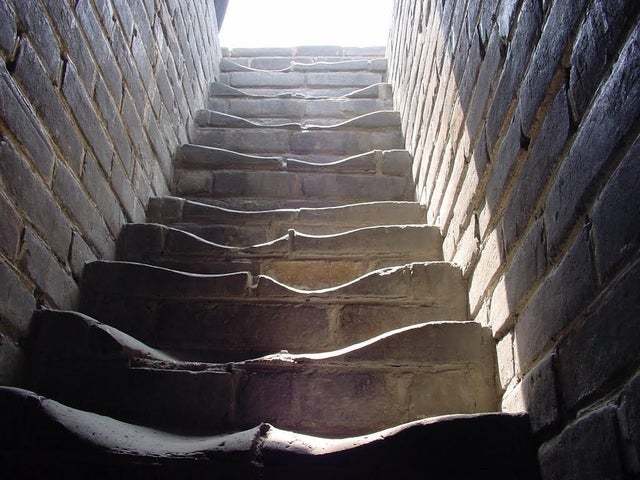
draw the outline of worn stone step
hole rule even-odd
[[[386,67],[386,59],[380,55],[373,56],[361,55],[342,56],[331,55],[309,56],[303,56],[299,55],[293,56],[280,56],[276,55],[272,56],[246,57],[234,56],[236,57],[223,57],[221,61],[221,67],[228,69],[234,68],[233,65],[238,65],[255,69],[264,70],[281,70],[290,67],[292,63],[304,64],[327,63],[340,63],[356,61],[368,61],[383,62]]]
[[[496,413],[469,415],[454,415],[416,421],[364,436],[345,439],[330,439],[294,433],[265,424],[245,431],[206,437],[178,435],[119,421],[93,413],[72,408],[25,390],[0,386],[0,455],[5,473],[13,479],[54,478],[95,478],[98,471],[101,479],[173,480],[177,478],[242,480],[260,478],[266,480],[323,479],[349,480],[401,478],[407,480],[430,478],[434,480],[467,480],[481,476],[497,480],[539,480],[536,452],[527,415]]]
[[[327,126],[309,126],[293,123],[277,125],[263,125],[254,123],[244,119],[212,111],[199,111],[190,129],[191,143],[231,150],[243,153],[294,156],[298,154],[317,155],[327,154],[348,156],[378,149],[387,150],[405,148],[400,125],[400,118],[398,112],[382,111],[360,116],[335,125]]]
[[[383,58],[367,59],[369,58],[354,59],[350,58],[332,57],[338,60],[322,60],[316,61],[311,57],[307,57],[312,61],[301,61],[284,57],[262,57],[257,61],[238,62],[233,58],[222,58],[220,65],[220,69],[222,73],[235,72],[322,72],[328,74],[339,72],[375,72],[384,73],[387,69],[387,61]]]
[[[184,144],[178,148],[174,157],[174,162],[177,169],[214,170],[245,170],[253,172],[262,171],[270,171],[300,173],[317,173],[364,174],[407,177],[411,174],[412,157],[407,150],[375,150],[348,157],[329,163],[316,163],[283,156],[274,156],[270,157],[247,154],[221,148],[190,144]]]
[[[336,71],[332,72],[308,70],[280,71],[254,70],[248,69],[244,71],[235,71],[219,74],[219,81],[232,87],[239,88],[283,88],[298,89],[305,88],[310,89],[345,88],[361,88],[380,83],[384,81],[384,73],[379,71]]]
[[[184,362],[148,347],[124,333],[73,312],[43,312],[36,315],[33,337],[33,383],[40,392],[76,407],[91,410],[123,420],[182,432],[208,434],[246,428],[261,422],[267,422],[308,434],[340,437],[366,433],[425,417],[451,413],[476,413],[496,410],[497,403],[491,331],[474,322],[423,323],[392,331],[340,350],[316,354],[278,353],[259,358],[225,364]]]
[[[177,154],[177,166],[174,177],[174,193],[193,199],[225,200],[232,206],[234,200],[253,199],[257,202],[270,201],[272,206],[304,206],[312,202],[323,206],[381,200],[413,200],[414,190],[411,175],[411,156],[404,150],[370,152],[328,164],[319,164],[273,157],[261,157],[242,154],[221,149],[198,146],[185,146]]]
[[[366,148],[387,150],[401,148],[400,117],[398,112],[387,110],[373,112],[348,119],[331,125],[290,122],[279,123],[271,122],[266,124],[211,110],[201,110],[196,113],[194,121],[189,127],[193,143],[208,146],[221,147],[240,152],[274,155],[298,158],[302,156],[333,158],[350,154],[367,152]],[[327,160],[318,160],[323,164]]]
[[[392,104],[391,99],[363,98],[350,98],[316,99],[312,100],[299,98],[256,98],[249,96],[241,96],[237,97],[227,96],[221,97],[213,96],[208,99],[208,107],[213,110],[245,118],[252,121],[267,124],[294,122],[313,123],[321,125],[332,125],[365,114],[383,110],[392,110]]]
[[[442,260],[442,239],[438,228],[425,225],[370,227],[335,235],[323,236],[310,236],[291,230],[285,235],[271,242],[242,248],[217,244],[181,230],[157,224],[126,224],[121,232],[118,243],[118,259],[125,261],[144,263],[193,273],[228,273],[240,271],[248,271],[255,275],[268,275],[286,284],[300,288],[317,289],[345,283],[376,269],[415,262]]]
[[[429,321],[461,321],[467,319],[466,285],[458,268],[446,262],[416,263],[374,271],[345,284],[318,290],[303,290],[290,287],[267,276],[254,276],[247,272],[223,274],[194,274],[136,263],[99,261],[86,264],[82,281],[81,311],[121,330],[156,348],[205,360],[226,361],[255,357],[285,349],[291,352],[324,351],[345,347],[392,329]]]
[[[371,226],[389,225],[420,224],[425,223],[425,210],[418,202],[372,202],[321,208],[276,209],[272,210],[237,210],[195,202],[175,197],[150,198],[147,216],[149,222],[169,225],[195,234],[210,241],[234,246],[249,245],[266,242],[283,236],[291,229],[308,234],[334,234]]]
[[[291,90],[283,89],[242,89],[235,88],[220,82],[213,82],[210,86],[209,93],[210,97],[235,97],[255,99],[287,99],[310,100],[316,101],[330,99],[378,99],[388,101],[392,101],[392,86],[388,83],[380,83],[356,89],[351,88],[333,89],[295,89]]]

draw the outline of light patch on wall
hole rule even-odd
[[[221,32],[221,45],[228,47],[287,47],[305,45],[376,46],[386,45],[392,10],[393,0],[230,0]]]

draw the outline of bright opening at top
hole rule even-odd
[[[306,45],[381,46],[386,45],[392,12],[393,0],[230,0],[221,31],[221,44],[226,47],[288,47]]]

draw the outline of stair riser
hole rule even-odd
[[[306,88],[310,89],[341,88],[346,87],[352,90],[383,82],[385,74],[377,72],[337,72],[333,73],[319,72],[282,72],[247,71],[239,72],[221,73],[220,82],[239,89],[252,88],[284,88],[291,89]]]
[[[210,86],[209,95],[216,97],[247,98],[258,99],[257,95],[264,99],[278,98],[285,99],[311,100],[315,101],[323,99],[377,99],[390,101],[392,97],[392,86],[388,83],[373,84],[363,88],[345,87],[337,89],[315,88],[308,88],[304,87],[292,89],[282,88],[267,88],[263,87],[239,89],[220,82],[215,82]],[[308,98],[300,98],[301,94]]]
[[[150,264],[178,270],[199,273],[220,273],[244,271],[271,276],[288,285],[313,289],[328,287],[346,283],[370,271],[391,266],[442,259],[441,238],[438,229],[421,227],[386,227],[360,230],[336,237],[307,237],[291,232],[288,236],[266,245],[241,249],[231,249],[213,245],[187,233],[153,224],[127,225],[121,233],[118,244],[118,258],[122,260]]]
[[[390,330],[428,321],[453,321],[466,320],[466,306],[447,303],[424,306],[411,306],[368,304],[297,304],[278,302],[218,302],[192,299],[188,301],[132,298],[105,295],[99,297],[85,298],[80,310],[154,347],[198,361],[233,361],[270,354],[284,349],[294,353],[328,351],[345,347]]]
[[[249,69],[271,71],[286,70],[292,72],[325,72],[329,74],[336,72],[378,72],[384,74],[387,70],[387,63],[386,59],[351,58],[329,57],[299,57],[300,60],[288,57],[268,57],[256,58],[238,57],[238,59],[234,58],[222,58],[220,65],[221,72],[225,73],[232,72],[244,72]]]
[[[360,115],[382,110],[388,110],[392,108],[391,101],[372,99],[339,99],[315,100],[311,101],[298,99],[256,99],[237,97],[210,97],[208,105],[210,109],[256,121],[265,121],[270,118],[274,124],[277,119],[286,122],[304,121],[308,123],[320,123],[328,125],[356,117]]]
[[[296,199],[309,201],[320,200],[347,203],[356,203],[376,200],[395,201],[412,200],[413,192],[412,182],[406,177],[375,175],[324,174],[277,172],[216,171],[188,169],[190,170],[178,169],[175,173],[175,192],[180,196],[201,197],[210,199],[231,198],[255,198],[292,200]]]
[[[191,434],[210,434],[246,428],[261,422],[272,423],[280,428],[296,430],[307,434],[341,436],[360,435],[424,417],[452,413],[490,411],[495,408],[495,392],[490,388],[488,375],[473,365],[448,365],[444,367],[397,367],[379,368],[335,367],[323,369],[287,368],[280,370],[253,368],[236,368],[232,373],[175,371],[140,368],[125,369],[87,363],[77,369],[65,364],[48,368],[39,380],[37,390],[77,408],[87,409],[133,423],[148,425]]]
[[[270,128],[206,128],[196,127],[191,129],[191,141],[196,144],[227,149],[245,153],[252,153],[287,156],[299,154],[314,154],[353,155],[375,150],[402,149],[404,145],[401,132],[397,129],[359,130],[303,131],[298,131]]]

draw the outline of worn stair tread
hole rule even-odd
[[[128,224],[123,227],[118,242],[118,260],[144,263],[197,273],[221,273],[242,270],[273,276],[283,282],[298,286],[302,278],[314,285],[328,286],[329,281],[341,283],[370,271],[389,266],[419,261],[442,260],[442,241],[438,227],[423,225],[409,225],[368,227],[332,235],[310,235],[291,230],[287,234],[269,242],[243,247],[225,245],[212,242],[185,231],[159,224]],[[311,275],[300,275],[304,270],[312,268]]]
[[[241,118],[216,112],[201,110],[189,129],[191,143],[227,149],[247,153],[289,155],[354,155],[378,149],[383,150],[400,149],[404,148],[404,143],[398,113],[391,111],[383,111],[362,115],[335,125],[321,125],[307,126],[299,124],[269,125],[258,125]]]
[[[467,321],[466,284],[458,268],[446,262],[416,263],[372,271],[342,285],[312,290],[291,287],[270,277],[243,272],[220,274],[196,274],[136,263],[99,261],[86,264],[82,281],[80,311],[121,330],[156,348],[174,352],[178,351],[227,361],[260,356],[282,349],[294,352],[335,350],[396,328],[435,320],[452,321]]]
[[[366,202],[332,207],[316,208],[281,209],[254,211],[235,210],[196,202],[177,197],[152,197],[150,201],[148,221],[165,224],[177,222],[215,224],[273,224],[280,221],[287,226],[278,236],[300,224],[308,224],[319,223],[327,228],[326,234],[337,233],[330,227],[343,226],[354,226],[350,229],[368,226],[424,223],[425,218],[424,209],[418,202],[395,201]]]
[[[49,312],[36,315],[33,342],[33,384],[42,392],[78,407],[90,409],[131,421],[191,432],[209,433],[246,427],[257,421],[276,422],[284,427],[317,434],[349,435],[375,430],[418,418],[448,413],[465,413],[496,410],[497,402],[493,368],[490,330],[474,322],[427,323],[398,329],[336,351],[296,355],[282,352],[262,357],[227,363],[184,362],[145,346],[128,335],[74,312]],[[206,398],[216,401],[214,413]],[[332,409],[316,407],[332,402]],[[70,371],[75,371],[73,378],[65,381]],[[119,393],[124,389],[128,390],[125,399]],[[69,386],[69,380],[79,387]]]
[[[286,299],[290,302],[351,303],[369,302],[408,305],[430,305],[439,300],[455,286],[464,288],[460,268],[450,263],[439,261],[419,262],[385,268],[369,272],[347,283],[316,290],[306,290],[290,286],[265,275],[253,275],[247,271],[219,274],[198,274],[133,262],[98,260],[87,264],[84,269],[82,287],[86,292],[101,296],[144,297],[171,299],[184,299],[191,298],[230,301],[237,298],[245,300]]]
[[[364,98],[342,98],[309,100],[297,98],[254,98],[249,96],[241,97],[221,97],[213,96],[208,99],[209,109],[242,117],[257,122],[267,124],[293,122],[299,122],[314,123],[322,125],[331,125],[364,114],[382,110],[392,110],[392,103],[390,99]]]
[[[424,478],[425,463],[433,479],[461,480],[471,478],[481,472],[497,480],[516,478],[531,480],[539,480],[534,446],[527,415],[496,413],[469,415],[453,415],[421,420],[355,438],[335,439],[315,437],[287,431],[265,424],[240,432],[204,437],[184,436],[126,423],[93,413],[71,408],[29,391],[8,387],[0,387],[0,421],[4,435],[0,441],[6,468],[16,478],[50,477],[52,473],[74,472],[79,479],[94,475],[98,468],[102,478],[115,478],[166,479],[179,477],[245,479],[249,478],[282,479],[307,478],[311,479],[414,478]],[[464,456],[465,462],[459,462],[460,455]]]
[[[335,61],[325,61],[321,60],[313,61],[302,61],[291,59],[286,67],[279,61],[280,65],[273,65],[272,68],[264,68],[264,61],[261,69],[257,66],[244,65],[229,58],[222,58],[220,65],[221,72],[235,72],[239,71],[250,72],[314,72],[318,71],[330,74],[333,72],[358,71],[386,72],[387,68],[387,60],[383,58],[366,59],[368,58],[356,59],[342,59]]]
[[[266,368],[301,369],[330,368],[338,366],[401,369],[407,367],[428,369],[435,365],[478,364],[485,367],[489,376],[493,375],[492,363],[486,361],[493,356],[491,330],[473,321],[448,322],[436,321],[411,325],[388,331],[354,344],[335,350],[316,353],[291,353],[283,349],[266,355],[221,363],[209,360],[184,359],[179,356],[147,345],[124,332],[80,312],[44,309],[34,313],[34,327],[31,333],[32,356],[36,352],[34,361],[45,366],[51,362],[66,360],[112,362],[126,361],[131,366],[149,366],[176,370],[199,371],[208,370],[225,372],[235,368],[260,370]]]
[[[392,89],[390,84],[382,82],[377,83],[360,88],[322,89],[315,89],[311,90],[307,89],[274,89],[262,88],[252,89],[241,89],[219,82],[213,82],[210,87],[210,96],[229,97],[241,97],[259,99],[299,99],[309,101],[319,101],[331,99],[368,98],[391,99]]]
[[[334,89],[349,88],[353,89],[360,88],[383,82],[385,73],[378,71],[341,71],[337,72],[309,71],[302,71],[284,72],[260,70],[250,70],[246,71],[234,71],[219,74],[219,81],[235,88],[270,88],[303,89]]]
[[[226,149],[186,143],[178,147],[174,160],[177,169],[186,169],[190,168],[199,169],[205,168],[210,169],[264,171],[306,172],[323,173],[364,173],[395,176],[406,176],[410,174],[412,159],[410,153],[406,150],[401,149],[387,150],[375,150],[344,158],[334,162],[326,163],[313,162],[284,156],[264,156],[247,154]]]
[[[349,129],[384,129],[401,127],[401,120],[400,115],[397,111],[389,110],[382,110],[363,114],[333,125],[317,125],[292,122],[280,124],[263,124],[251,121],[241,117],[217,111],[201,109],[197,111],[194,120],[197,127],[204,128],[262,129],[275,130],[312,131],[337,131]]]

